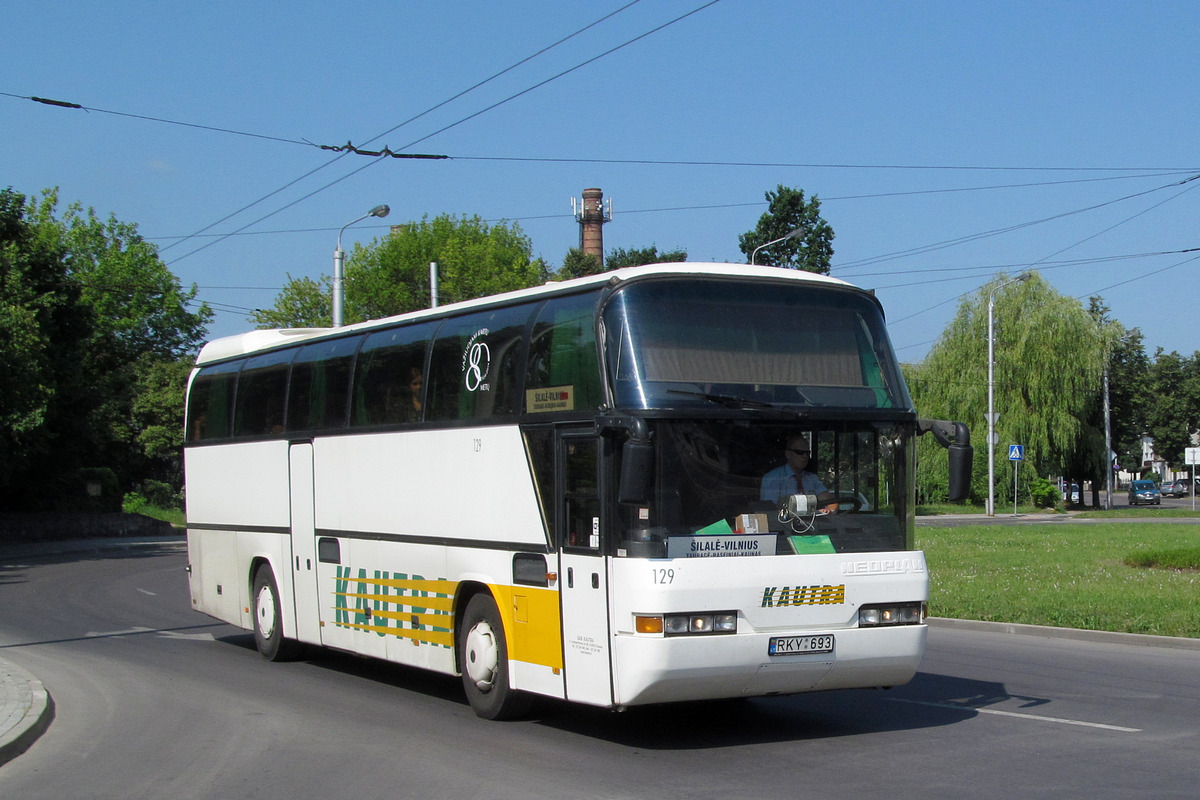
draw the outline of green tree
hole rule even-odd
[[[173,361],[145,356],[135,371],[134,399],[132,403],[130,421],[130,435],[145,466],[137,476],[141,482],[156,481],[167,483],[177,491],[182,485],[182,468],[181,457],[184,434],[182,421],[187,381],[194,364],[194,358],[188,357]]]
[[[260,328],[283,328],[328,327],[332,325],[332,279],[325,275],[318,281],[307,277],[293,278],[290,274],[273,307],[268,309],[256,309],[250,316],[250,320]]]
[[[0,507],[25,508],[36,506],[42,497],[53,494],[62,477],[82,466],[73,442],[83,435],[78,414],[71,407],[83,399],[86,382],[81,369],[85,343],[91,334],[94,316],[80,301],[81,289],[67,267],[67,254],[58,235],[33,223],[25,196],[9,189],[0,192],[0,366],[0,498]]]
[[[1176,352],[1164,353],[1160,347],[1150,369],[1151,396],[1155,399],[1146,408],[1147,429],[1154,441],[1154,451],[1174,468],[1182,467],[1184,460],[1184,450],[1192,445],[1192,435],[1200,426],[1200,351],[1187,359]]]
[[[73,203],[59,220],[56,216],[57,192],[51,189],[32,202],[10,191],[4,197],[6,274],[24,276],[24,281],[8,282],[9,287],[30,286],[29,277],[41,274],[41,292],[6,293],[4,316],[27,322],[23,342],[26,355],[42,352],[41,408],[26,418],[33,426],[24,432],[5,487],[9,502],[24,507],[66,507],[77,490],[82,468],[102,468],[112,471],[122,489],[139,482],[164,466],[149,455],[139,441],[134,409],[140,377],[157,362],[174,362],[191,355],[203,339],[211,312],[204,306],[194,313],[186,307],[194,301],[195,289],[185,291],[132,224],[98,218],[94,211]],[[178,426],[182,417],[182,402],[166,411],[160,424]]]
[[[1101,388],[1104,340],[1097,324],[1077,300],[1058,294],[1035,273],[1031,280],[1019,284],[1002,275],[961,303],[957,314],[921,365],[905,369],[916,408],[922,417],[962,420],[973,429],[976,452],[972,499],[982,501],[986,495],[987,343],[987,308],[989,295],[994,296],[995,318],[994,406],[999,416],[996,425],[1000,446],[1011,443],[1025,444],[1025,470],[1031,475],[1063,474],[1074,459],[1097,463],[1092,470],[1098,473],[1106,459],[1102,445],[1089,436],[1085,420]],[[945,458],[925,436],[920,443],[918,481],[923,500],[932,501],[945,496]],[[999,496],[1003,496],[1001,461],[997,458],[996,484]]]
[[[394,226],[389,235],[366,245],[356,244],[346,261],[344,318],[347,324],[430,307],[430,262],[437,262],[439,305],[535,286],[548,279],[547,267],[540,258],[532,258],[532,244],[516,223],[489,225],[478,217],[439,216]],[[271,309],[260,310],[252,317],[260,327],[314,327],[328,325],[331,317],[331,279],[324,275],[318,280],[290,278]]]
[[[659,252],[655,244],[647,248],[615,249],[611,251],[602,263],[595,255],[586,253],[578,248],[571,248],[564,258],[562,266],[555,275],[556,279],[563,280],[597,274],[623,268],[657,263],[680,262],[687,260],[687,251],[677,250]]]
[[[139,388],[158,374],[159,364],[173,365],[195,353],[204,340],[211,312],[205,305],[194,312],[187,307],[195,301],[196,287],[186,290],[158,257],[156,246],[144,240],[134,224],[120,221],[111,215],[105,220],[76,202],[67,207],[60,222],[54,219],[57,194],[51,191],[36,208],[37,223],[48,230],[58,230],[69,258],[70,271],[81,287],[81,302],[94,312],[93,332],[88,339],[81,370],[88,376],[87,426],[90,442],[87,466],[105,466],[115,471],[123,490],[148,478],[168,475],[179,481],[175,454],[149,455],[140,437],[144,423],[135,419]],[[160,409],[162,416],[154,426],[179,428],[183,409],[182,392],[186,375],[180,377],[176,404]]]
[[[1150,363],[1145,350],[1143,336],[1138,328],[1128,329],[1110,316],[1110,310],[1099,297],[1091,297],[1089,313],[1098,324],[1105,342],[1104,347],[1107,359],[1109,410],[1109,425],[1112,449],[1120,465],[1137,465],[1141,458],[1141,436],[1148,428],[1147,417]],[[1106,466],[1096,474],[1077,474],[1082,478],[1093,481],[1093,505],[1099,505],[1099,493],[1107,479]],[[1089,417],[1089,425],[1103,435],[1103,396],[1097,396]]]
[[[561,267],[555,277],[560,280],[564,280],[598,274],[606,270],[599,258],[593,254],[584,252],[581,248],[570,248],[565,256]]]
[[[648,264],[681,262],[686,261],[688,256],[686,250],[676,250],[659,252],[655,244],[647,248],[615,249],[610,252],[606,258],[606,269],[611,270]]]
[[[755,264],[784,267],[828,275],[833,252],[832,242],[835,237],[833,229],[820,215],[820,200],[815,196],[806,201],[803,190],[794,189],[779,185],[776,190],[764,193],[769,204],[768,211],[761,216],[755,229],[739,236],[740,250]]]

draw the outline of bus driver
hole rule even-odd
[[[786,463],[766,473],[762,479],[760,495],[761,500],[779,503],[786,497],[793,494],[815,495],[821,511],[832,514],[837,512],[838,504],[834,496],[815,474],[806,469],[810,461],[811,448],[807,439],[804,435],[794,435],[788,439],[784,452]]]

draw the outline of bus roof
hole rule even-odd
[[[745,277],[806,282],[851,288],[857,288],[842,280],[809,272],[770,266],[756,266],[724,263],[672,262],[625,268],[563,281],[550,281],[540,286],[515,291],[353,324],[338,328],[262,329],[215,339],[204,345],[196,359],[197,366],[301,341],[337,331],[339,335],[372,328],[398,321],[413,321],[428,317],[435,317],[480,307],[532,298],[549,294],[569,293],[614,281],[619,282],[651,276],[686,276],[691,275]]]

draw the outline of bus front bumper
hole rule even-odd
[[[788,635],[833,635],[833,652],[786,655],[769,655],[769,641],[779,632],[701,636],[657,637],[619,634],[614,641],[614,700],[617,707],[670,702],[789,694],[833,689],[886,687],[905,684],[915,675],[924,651],[927,632],[926,624],[882,628],[787,631]]]

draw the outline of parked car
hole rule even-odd
[[[1152,480],[1135,480],[1130,483],[1128,498],[1129,505],[1148,504],[1161,504],[1161,493]]]
[[[1187,496],[1190,492],[1189,483],[1185,480],[1176,480],[1162,485],[1160,491],[1163,496],[1176,497],[1182,497]]]
[[[1080,495],[1080,488],[1078,484],[1072,482],[1071,487],[1070,498],[1068,499],[1067,489],[1065,481],[1060,481],[1060,488],[1063,500],[1072,504],[1079,504],[1081,500]]]

